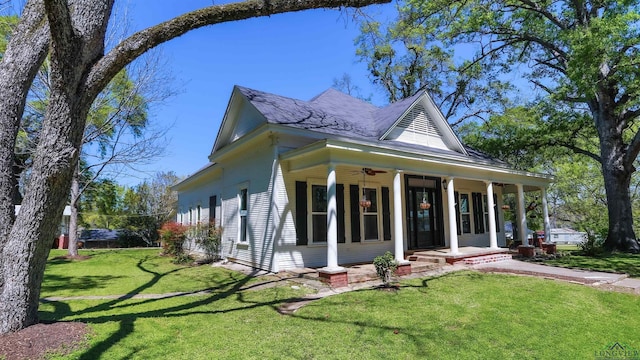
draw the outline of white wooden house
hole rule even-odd
[[[578,231],[568,228],[554,228],[550,230],[550,241],[559,244],[579,244],[587,240],[587,233]]]
[[[545,210],[545,189],[551,181],[550,176],[514,170],[505,163],[490,158],[463,145],[426,92],[422,92],[412,97],[380,108],[332,89],[328,90],[308,101],[294,99],[236,86],[233,91],[206,166],[173,187],[178,193],[178,221],[184,224],[213,222],[222,227],[223,255],[231,260],[274,272],[297,267],[322,267],[328,272],[341,270],[343,264],[372,261],[374,257],[390,251],[402,262],[406,250],[444,248],[455,255],[461,247],[472,246],[496,249],[506,244],[503,227],[502,194],[517,191],[522,204],[525,191],[541,191]],[[526,229],[526,216],[522,215],[520,228]],[[525,214],[524,206],[519,206],[518,214]]]

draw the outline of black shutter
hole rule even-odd
[[[479,225],[478,224],[479,229],[479,233],[485,233],[485,222],[483,198],[483,194],[481,193],[477,193],[478,207],[478,216],[477,214]]]
[[[350,207],[351,229],[351,242],[360,242],[360,210],[359,201],[360,197],[359,192],[359,185],[350,185]]]
[[[455,202],[456,220],[457,234],[461,236],[461,232],[460,213],[460,199],[458,191],[454,192]]]
[[[338,243],[346,243],[345,224],[344,189],[344,184],[337,184],[336,189],[337,213],[337,219]]]
[[[474,192],[472,195],[473,208],[474,228],[474,233],[478,234],[480,233],[484,233],[484,217],[482,200],[482,194]]]
[[[296,194],[295,192],[296,200],[295,199],[296,207],[296,232],[297,236],[296,241],[296,245],[307,245],[308,241],[307,230],[307,183],[302,181],[296,181]]]
[[[389,187],[381,187],[382,201],[382,205],[383,227],[383,232],[384,240],[391,240],[391,222],[390,215],[389,192]]]
[[[209,197],[209,223],[215,226],[216,214],[217,196],[214,195]]]
[[[496,222],[496,232],[500,232],[499,219],[499,215],[497,198],[497,194],[493,194],[494,202],[495,224]]]

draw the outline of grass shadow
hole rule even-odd
[[[231,309],[204,311],[199,310],[189,311],[188,310],[213,303],[222,299],[235,295],[244,304],[242,291],[250,291],[260,286],[264,286],[264,283],[246,286],[253,279],[255,274],[244,275],[238,272],[230,272],[227,280],[222,282],[218,286],[186,293],[179,293],[159,298],[150,298],[135,302],[125,302],[146,289],[151,287],[167,275],[181,270],[183,268],[177,268],[164,273],[155,272],[144,267],[145,258],[140,260],[137,265],[139,269],[153,275],[152,279],[130,292],[115,299],[109,300],[79,311],[73,311],[69,305],[62,301],[45,301],[54,307],[53,312],[40,311],[39,313],[44,322],[53,322],[72,315],[75,321],[91,324],[100,324],[108,322],[119,322],[119,329],[106,339],[95,344],[81,355],[79,359],[95,359],[122,340],[133,334],[136,320],[143,318],[174,317],[182,317],[197,314],[212,314],[243,310],[265,306],[269,306],[276,310],[278,305],[291,299],[282,299],[257,303],[249,302],[249,306],[241,306]],[[170,306],[159,309],[138,312],[134,311],[123,314],[96,316],[90,316],[93,314],[116,309],[135,308],[175,297],[183,297],[196,294],[202,296],[194,297],[193,301],[174,306]],[[210,293],[210,295],[201,295],[204,293]],[[276,282],[281,280],[274,280],[270,282]]]
[[[75,290],[82,290],[103,289],[109,286],[109,282],[115,280],[123,278],[122,276],[103,275],[99,276],[94,275],[78,276],[51,275],[47,275],[47,281],[42,284],[41,289],[41,293],[54,293],[71,288]]]

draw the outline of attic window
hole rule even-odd
[[[442,135],[439,130],[434,124],[432,119],[427,114],[422,104],[416,104],[409,112],[397,125],[399,127],[407,130],[416,134],[431,136],[441,137]]]

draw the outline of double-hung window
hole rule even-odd
[[[239,204],[239,242],[243,243],[248,241],[247,234],[247,227],[248,205],[248,192],[246,187],[240,189],[238,196]]]
[[[312,184],[311,187],[311,238],[313,243],[327,243],[327,189],[325,185],[320,185]]]
[[[362,221],[364,241],[380,240],[379,231],[379,213],[378,194],[376,188],[363,188],[363,200],[370,201],[370,206],[363,208],[362,215]]]
[[[460,205],[459,203],[461,221],[462,233],[471,233],[471,221],[470,206],[469,201],[470,203],[470,197],[468,193],[460,193]]]

